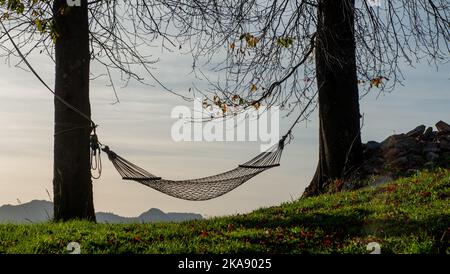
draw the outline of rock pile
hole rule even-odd
[[[381,175],[395,177],[399,175],[407,174],[411,171],[418,170],[425,168],[439,167],[450,168],[450,125],[440,120],[436,125],[436,131],[431,127],[426,128],[423,124],[404,134],[393,135],[380,143],[371,141],[363,145],[365,162],[360,170],[361,175]]]

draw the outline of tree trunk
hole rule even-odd
[[[91,125],[90,121],[65,105],[55,97],[54,103],[55,107],[54,165],[53,183],[54,187],[54,220],[86,219],[95,221],[95,215],[93,203],[93,196],[90,166],[90,139]],[[90,60],[87,0],[81,0],[82,6],[67,8],[66,0],[54,0],[53,5],[53,16],[58,36],[55,47],[56,68],[55,83],[55,93],[88,117],[91,115],[89,96],[89,70]]]
[[[319,100],[319,139],[319,162],[313,179],[302,196],[310,196],[322,193],[334,179],[345,179],[362,164],[362,148],[360,130],[359,96],[357,83],[356,60],[356,52],[354,32],[354,0],[324,1],[319,1],[318,14],[318,25],[315,58]]]

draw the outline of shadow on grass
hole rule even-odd
[[[294,216],[285,216],[281,214],[266,215],[269,217],[261,219],[261,216],[239,216],[230,220],[235,226],[245,230],[257,229],[277,231],[284,235],[270,234],[275,237],[262,243],[272,248],[278,252],[288,253],[297,248],[303,248],[306,241],[300,238],[310,238],[311,247],[322,248],[318,245],[327,245],[327,237],[333,240],[333,245],[337,245],[342,244],[346,240],[371,237],[381,239],[395,238],[397,239],[401,238],[408,239],[408,237],[429,237],[431,234],[435,241],[435,245],[431,248],[437,252],[444,252],[449,249],[450,237],[450,214],[432,215],[418,220],[414,220],[405,215],[391,216],[387,218],[379,217],[371,217],[373,211],[362,209],[357,209],[350,212],[330,214],[318,213],[308,213],[304,214],[300,213]]]

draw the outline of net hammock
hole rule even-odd
[[[279,142],[250,160],[240,165],[234,169],[215,175],[196,179],[180,180],[171,180],[163,179],[126,160],[112,151],[106,146],[102,149],[108,156],[115,168],[122,177],[123,180],[132,180],[173,197],[186,200],[197,201],[209,200],[223,195],[231,191],[249,180],[255,176],[267,170],[280,165],[280,159],[284,146],[285,136]]]

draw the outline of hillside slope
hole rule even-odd
[[[376,188],[322,195],[318,197],[303,199],[273,207],[260,209],[248,214],[179,223],[135,224],[95,224],[84,222],[54,223],[19,225],[0,225],[0,253],[65,253],[67,244],[73,241],[81,243],[81,253],[262,253],[368,253],[366,247],[369,242],[376,242],[380,244],[382,253],[450,253],[450,170],[440,169],[432,172],[425,171]]]

